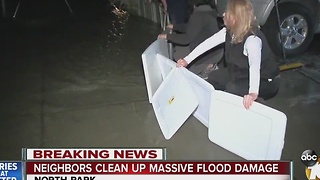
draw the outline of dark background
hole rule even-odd
[[[35,19],[50,18],[62,16],[70,15],[70,12],[64,0],[5,0],[6,8],[6,18],[9,19],[13,17],[16,7],[20,1],[20,6],[16,18],[23,19]],[[87,16],[98,15],[109,10],[111,8],[109,0],[68,0],[69,3],[73,11],[75,16]],[[1,8],[1,16],[2,14],[2,6]]]

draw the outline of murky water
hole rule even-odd
[[[167,147],[169,160],[202,160],[239,160],[240,158],[208,140],[208,130],[199,121],[192,117],[188,120],[174,137],[168,141],[164,139],[152,108],[148,101],[141,60],[141,54],[156,38],[160,28],[155,24],[145,19],[126,14],[109,12],[102,9],[97,13],[89,14],[93,11],[83,11],[87,8],[79,6],[74,8],[76,13],[75,17],[71,17],[66,8],[64,13],[57,16],[49,17],[38,16],[39,12],[33,14],[29,17],[23,18],[26,13],[21,10],[15,22],[2,23],[0,28],[0,80],[1,84],[0,93],[0,137],[9,137],[1,139],[0,154],[0,159],[20,159],[21,147]],[[307,148],[318,150],[319,146],[318,140],[310,138],[318,136],[319,122],[319,85],[305,77],[295,71],[282,72],[282,83],[280,91],[276,98],[270,100],[267,104],[285,113],[288,117],[285,143],[282,158],[300,162],[301,152]],[[319,57],[317,41],[312,50],[304,56],[306,60],[316,61]],[[305,178],[303,163],[295,163],[295,176],[299,179]]]
[[[3,25],[1,31],[1,77],[2,87],[0,91],[3,96],[0,102],[2,106],[1,114],[32,114],[65,110],[69,108],[79,108],[83,106],[93,106],[110,103],[116,103],[146,100],[146,94],[145,85],[141,62],[141,54],[154,39],[159,32],[159,27],[150,21],[119,11],[114,11],[86,16],[66,17],[21,19]]]

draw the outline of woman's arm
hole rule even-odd
[[[183,23],[181,24],[177,24],[173,26],[172,30],[176,32],[185,33],[187,28],[187,23]]]
[[[248,58],[249,62],[249,92],[247,93],[254,93],[258,94],[259,93],[260,79],[260,72],[261,58],[262,42],[260,38],[256,36],[253,35],[248,37],[244,45],[244,56],[245,54]]]
[[[253,102],[258,98],[260,82],[260,72],[261,58],[262,42],[260,38],[252,35],[248,37],[244,45],[244,52],[242,53],[248,57],[249,69],[249,90],[248,95],[245,95],[243,100],[244,108],[249,109]]]
[[[200,44],[188,55],[184,58],[183,58],[188,64],[190,63],[199,56],[207,51],[220,44],[224,42],[225,42],[226,33],[226,29],[224,28],[219,31],[220,32],[215,33],[215,34],[204,41]]]

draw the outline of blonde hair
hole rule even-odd
[[[232,39],[231,43],[237,44],[242,42],[247,33],[252,32],[250,33],[254,33],[255,29],[259,27],[258,26],[256,22],[256,18],[254,14],[253,6],[249,0],[229,0],[228,3],[226,10],[226,14],[227,18],[231,17],[235,20],[234,24],[230,27],[230,31],[232,34]]]

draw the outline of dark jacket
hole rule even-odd
[[[231,36],[228,31],[226,35],[225,52],[225,58],[228,70],[232,79],[234,80],[242,78],[249,78],[249,62],[248,57],[243,54],[244,48],[244,44],[247,38],[251,35],[253,35],[253,33],[248,33],[244,38],[243,42],[236,44],[231,44]],[[275,57],[271,50],[263,33],[258,29],[254,33],[257,36],[261,39],[262,43],[261,62],[260,69],[261,79],[272,79],[276,77],[279,73],[279,68],[275,59]]]
[[[205,40],[214,34],[219,31],[218,25],[217,22],[217,12],[208,5],[200,5],[194,9],[194,11],[190,16],[189,20],[186,24],[182,24],[174,25],[173,30],[173,31],[180,32],[180,33],[167,34],[167,40],[175,44],[184,46],[189,45],[191,51],[198,45]]]

